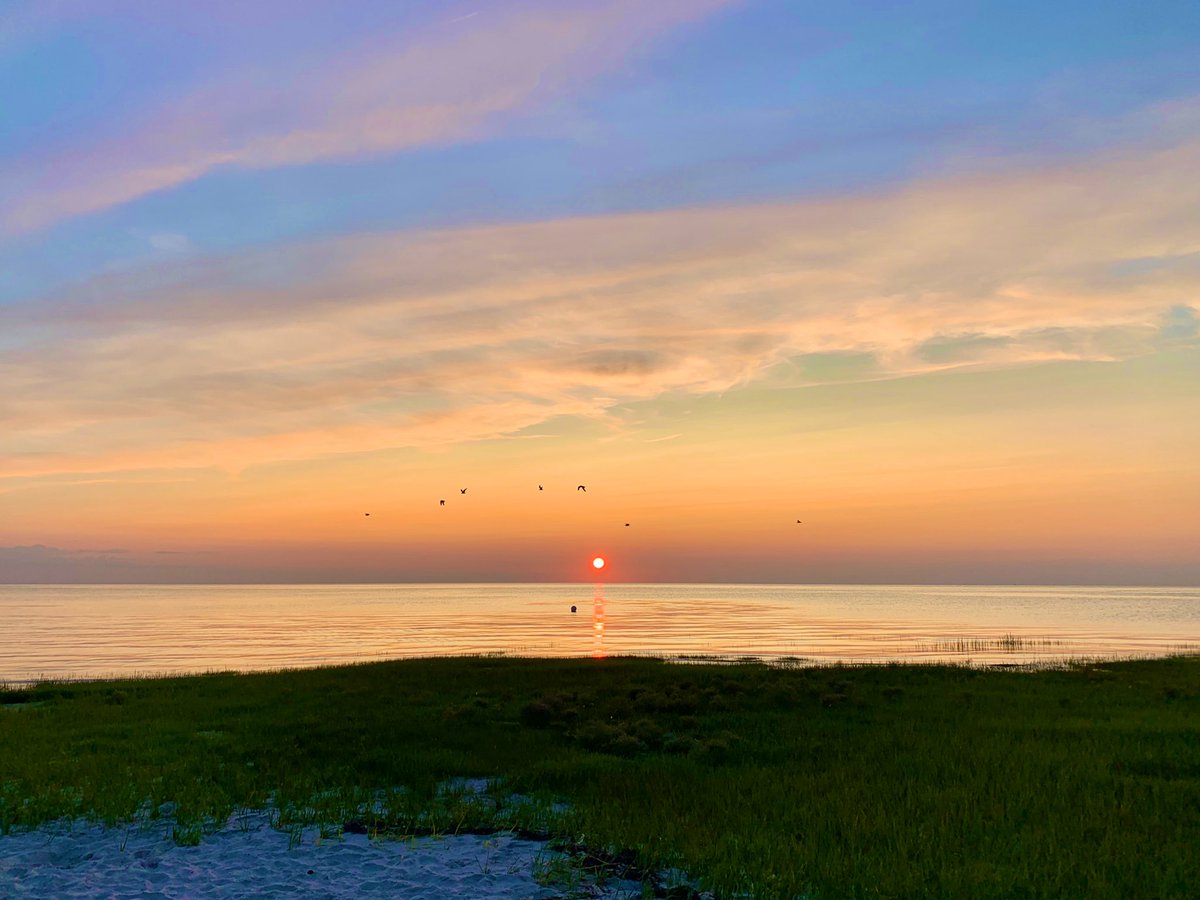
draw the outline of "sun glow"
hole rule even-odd
[[[592,560],[592,566],[598,570],[603,569],[606,564],[606,560],[602,557],[598,556]]]

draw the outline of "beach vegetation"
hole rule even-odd
[[[281,672],[8,686],[0,714],[0,833],[78,817],[118,825],[165,822],[185,845],[253,810],[269,810],[273,826],[292,834],[317,824],[326,840],[351,831],[383,838],[511,831],[571,847],[580,868],[621,865],[649,880],[654,872],[686,872],[690,884],[726,897],[1187,897],[1200,877],[1200,656],[1167,659],[1073,664],[1041,671],[916,665],[833,667],[675,664],[653,659],[545,660],[489,657],[410,660]]]

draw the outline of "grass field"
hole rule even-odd
[[[510,827],[549,832],[568,841],[611,852],[628,850],[645,868],[680,867],[717,894],[774,897],[1195,897],[1200,883],[1200,656],[1028,672],[925,666],[774,668],[758,665],[680,665],[645,659],[557,660],[470,658],[402,661],[276,673],[41,685],[0,692],[0,830],[7,832],[71,815],[118,822],[168,804],[183,843],[240,809],[273,805],[281,828],[317,821],[401,835]],[[503,778],[489,797],[437,788],[457,776]]]

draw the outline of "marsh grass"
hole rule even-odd
[[[957,638],[918,643],[915,648],[917,652],[941,654],[958,654],[992,652],[1017,653],[1025,653],[1043,650],[1059,653],[1063,647],[1069,646],[1072,642],[1059,639],[1024,637],[1009,633],[997,638]]]
[[[646,659],[560,660],[481,658],[413,660],[275,673],[40,685],[0,691],[0,831],[80,816],[112,824],[168,818],[184,844],[247,810],[269,808],[275,827],[290,831],[324,823],[332,839],[341,828],[377,836],[485,832],[501,829],[552,837],[601,858],[627,860],[641,871],[678,870],[725,896],[1193,897],[1200,868],[1200,656],[1081,665],[1036,672],[933,666],[794,667],[677,665]],[[453,780],[461,776],[491,780],[483,790]]]

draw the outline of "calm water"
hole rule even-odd
[[[1200,588],[968,587],[938,586],[597,585],[578,584],[406,585],[131,586],[0,585],[0,681],[17,682],[40,678],[262,669],[400,657],[476,653],[546,656],[651,655],[792,658],[819,661],[947,660],[977,663],[1049,661],[1084,656],[1138,656],[1200,651]]]

